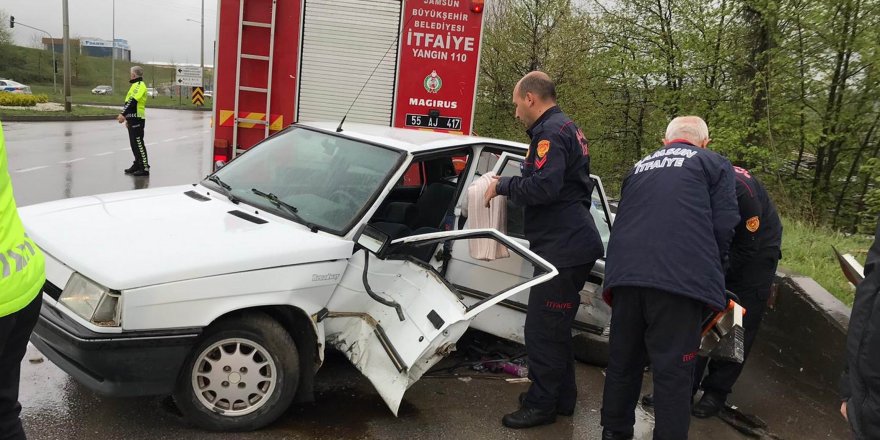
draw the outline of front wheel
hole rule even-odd
[[[194,349],[179,376],[174,395],[175,402],[189,421],[202,428],[215,431],[248,431],[258,429],[274,421],[288,408],[296,393],[299,379],[299,361],[297,348],[289,333],[276,321],[263,313],[251,313],[238,317],[221,321],[208,328],[202,340]]]

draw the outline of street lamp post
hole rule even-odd
[[[202,0],[202,20],[200,21],[192,19],[185,19],[188,21],[200,24],[201,34],[201,42],[200,47],[201,49],[200,64],[202,79],[202,86],[204,89],[204,0]]]
[[[112,2],[112,37],[111,60],[111,95],[115,95],[115,60],[116,56],[115,27],[115,0],[111,0]]]
[[[53,64],[53,92],[57,94],[57,83],[56,78],[57,74],[56,71],[57,69],[55,48],[54,39],[51,34],[47,31],[24,24],[18,21],[14,22],[20,26],[28,28],[44,33],[49,36],[51,43],[52,48]]]
[[[62,0],[63,32],[63,43],[64,51],[63,55],[64,61],[64,73],[63,77],[64,81],[64,105],[66,113],[70,113],[72,109],[71,88],[70,50],[69,33],[69,13],[68,0]]]

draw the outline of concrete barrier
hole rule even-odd
[[[851,309],[823,288],[811,278],[791,273],[778,273],[768,304],[768,308],[758,338],[773,346],[778,357],[774,360],[777,364],[819,387],[836,391],[839,379],[845,360],[845,343]]]

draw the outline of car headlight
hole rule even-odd
[[[119,326],[121,322],[119,305],[121,293],[102,286],[75,272],[68,281],[59,298],[59,302],[81,317],[99,326]]]

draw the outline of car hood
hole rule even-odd
[[[29,236],[46,252],[75,271],[109,288],[122,290],[183,280],[258,269],[350,258],[353,248],[352,241],[321,232],[314,233],[300,224],[271,215],[243,204],[235,205],[225,199],[205,196],[213,192],[201,187],[185,186],[140,190],[55,201],[21,208],[20,213]],[[250,220],[233,215],[229,212],[253,215]]]

